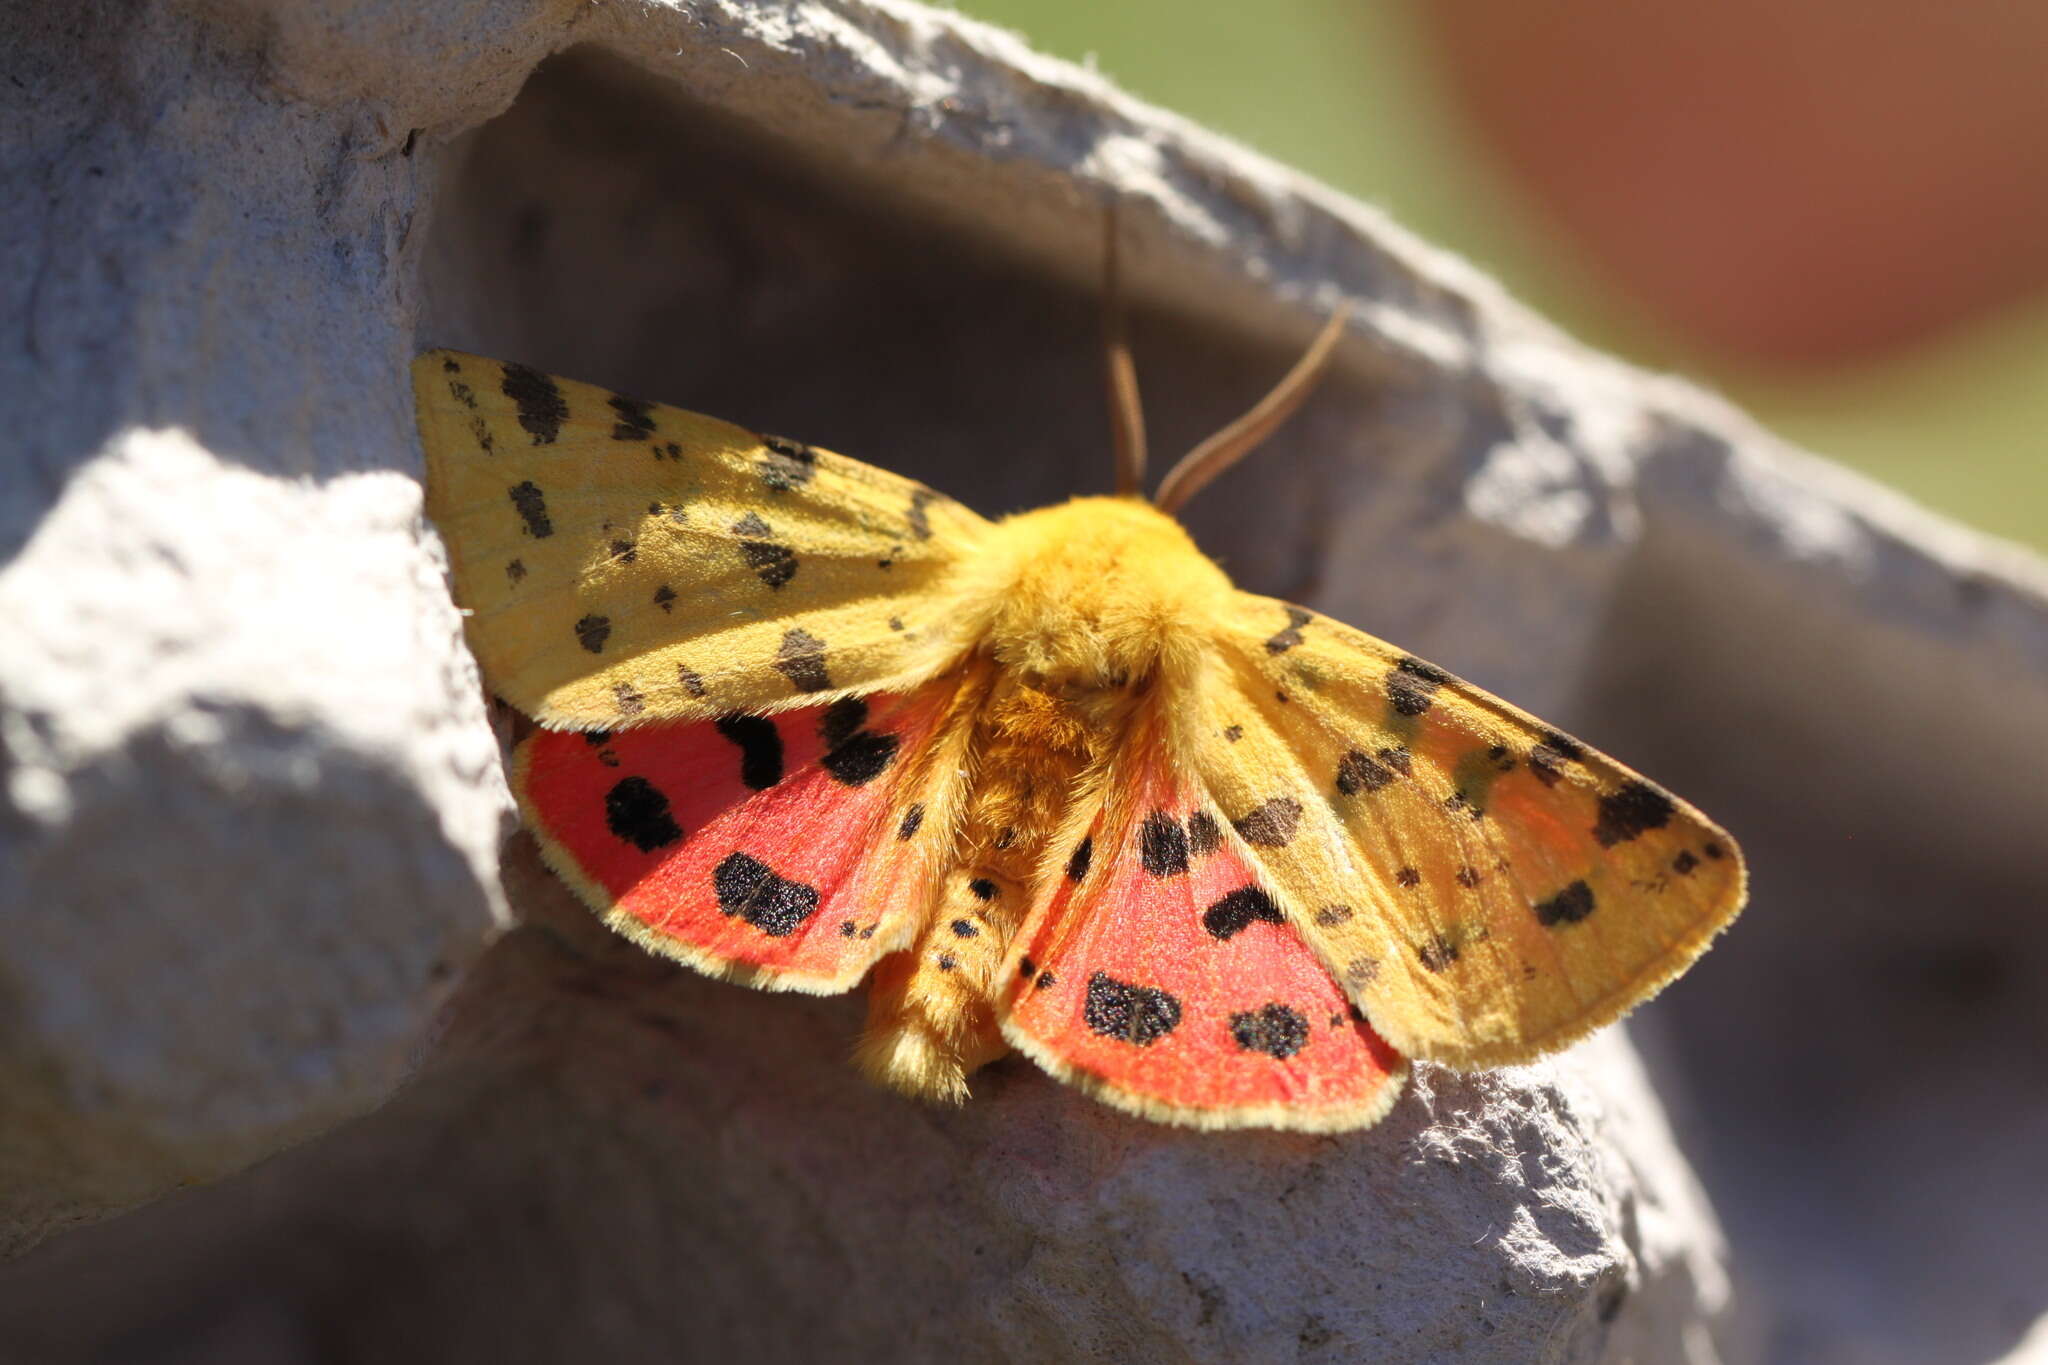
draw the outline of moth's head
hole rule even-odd
[[[1144,501],[1123,497],[1090,497],[1014,516],[999,523],[983,555],[987,576],[978,587],[991,617],[987,638],[1000,662],[1053,688],[1115,689],[1150,677],[1178,651],[1194,650],[1233,588],[1221,570],[1203,556],[1177,521]]]

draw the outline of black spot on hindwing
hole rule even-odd
[[[923,821],[925,809],[922,803],[913,803],[905,812],[897,831],[897,838],[905,842],[916,834]]]
[[[843,744],[827,752],[820,761],[830,775],[841,784],[849,787],[865,785],[881,775],[895,758],[900,746],[899,737],[894,734],[864,731],[852,737]]]
[[[714,888],[722,912],[729,916],[737,915],[772,937],[783,937],[793,932],[818,909],[820,896],[817,888],[778,876],[767,864],[737,850],[723,859],[713,871]]]
[[[1257,1010],[1231,1014],[1230,1033],[1241,1050],[1262,1053],[1280,1061],[1301,1051],[1308,1041],[1309,1025],[1305,1015],[1278,1002],[1267,1004]]]
[[[667,797],[646,778],[635,776],[621,779],[605,795],[606,824],[615,836],[646,853],[681,840],[682,831],[673,818]]]
[[[1214,816],[1207,810],[1197,810],[1189,816],[1186,822],[1189,852],[1195,856],[1204,856],[1214,851],[1221,845],[1222,837],[1221,827]]]
[[[1186,832],[1174,817],[1162,810],[1155,810],[1144,818],[1140,833],[1141,863],[1147,873],[1155,877],[1165,877],[1185,874],[1188,869],[1188,842]]]
[[[837,747],[861,731],[865,725],[869,714],[868,704],[860,698],[844,698],[828,707],[820,723],[820,737],[827,750]]]
[[[1121,981],[1099,971],[1090,976],[1083,1016],[1090,1029],[1100,1035],[1147,1047],[1171,1033],[1179,1024],[1182,1014],[1181,1004],[1174,996],[1162,990]]]
[[[863,728],[869,713],[867,703],[858,699],[844,699],[828,708],[820,726],[820,735],[828,749],[819,762],[834,779],[845,786],[861,786],[880,776],[892,762],[900,747],[900,738],[894,734],[868,731]]]
[[[739,714],[717,718],[715,725],[720,734],[741,750],[741,780],[750,790],[764,790],[779,783],[783,775],[784,757],[781,736],[775,724],[767,717]]]
[[[1075,848],[1066,865],[1065,872],[1069,881],[1078,883],[1088,874],[1092,860],[1092,836],[1086,836]]]
[[[1256,921],[1280,924],[1284,920],[1279,907],[1264,890],[1254,885],[1247,885],[1226,894],[1203,911],[1202,923],[1205,930],[1217,939],[1227,941]]]
[[[574,626],[574,632],[582,647],[593,654],[602,652],[611,631],[609,618],[591,613],[579,619]]]

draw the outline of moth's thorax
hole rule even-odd
[[[999,663],[1057,687],[1120,688],[1192,658],[1233,588],[1173,518],[1136,499],[1093,497],[1010,517],[995,526],[972,583],[976,614],[988,622],[986,639]]]

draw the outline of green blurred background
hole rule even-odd
[[[1938,511],[2036,548],[2048,548],[2048,442],[2048,303],[1996,309],[1922,342],[1841,367],[1773,366],[1688,341],[1625,298],[1500,166],[1461,108],[1431,48],[1403,6],[1366,0],[1268,0],[1260,6],[1194,5],[1166,0],[962,0],[960,11],[1020,32],[1036,49],[1095,66],[1137,96],[1190,117],[1378,206],[1420,234],[1467,257],[1576,335],[1646,366],[1683,373],[1728,395],[1790,440],[1868,474]]]

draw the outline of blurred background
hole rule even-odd
[[[1093,64],[1127,88],[1385,209],[1406,226],[1484,267],[1518,296],[1594,345],[1717,388],[1791,440],[1887,483],[1930,507],[1998,535],[2048,550],[2048,84],[2048,6],[1930,6],[1918,0],[1632,0],[1371,3],[1367,0],[1269,0],[1257,7],[1156,0],[960,0],[961,11],[1019,31],[1039,50]]]

